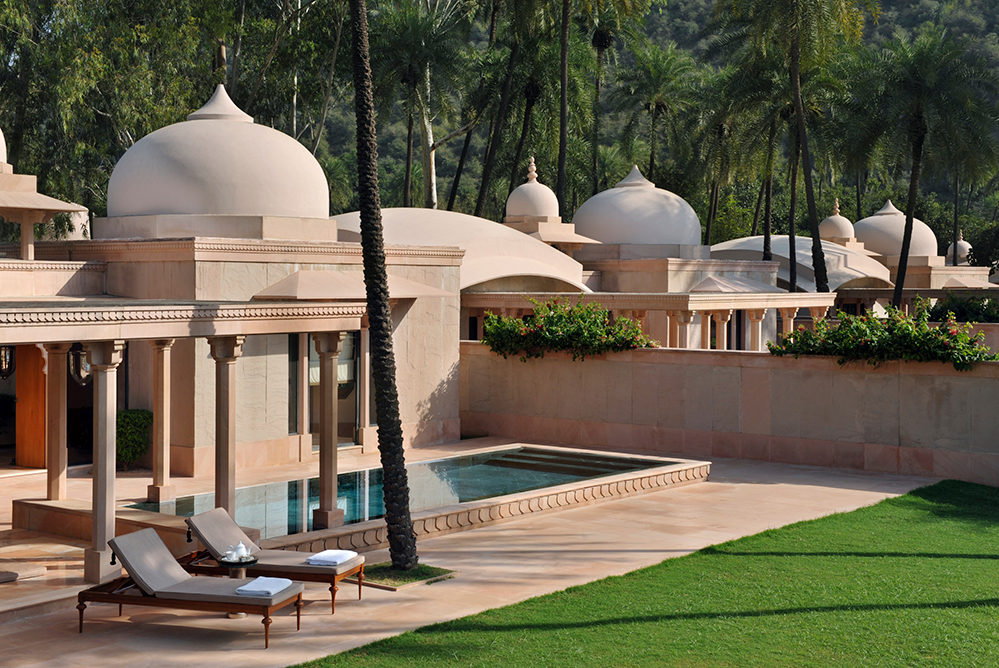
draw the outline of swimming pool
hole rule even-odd
[[[665,466],[674,463],[664,460],[537,448],[518,447],[411,464],[407,466],[412,512],[608,476]],[[236,491],[236,521],[242,526],[260,529],[262,538],[273,538],[312,530],[312,510],[318,508],[319,478],[272,483],[241,488]],[[345,512],[345,523],[363,522],[383,516],[382,471],[378,468],[340,474],[338,478],[338,507]],[[165,503],[138,503],[128,507],[186,517],[213,509],[214,493],[182,497]]]

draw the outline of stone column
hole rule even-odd
[[[715,348],[718,350],[727,350],[727,339],[728,323],[731,319],[734,310],[722,310],[711,313],[716,324],[716,343]]]
[[[215,506],[225,508],[232,518],[235,514],[235,455],[236,437],[235,433],[236,407],[236,361],[241,354],[245,337],[241,335],[236,336],[216,337],[208,338],[212,356],[216,363],[216,423],[215,438],[216,442],[215,473]]]
[[[671,310],[667,312],[669,320],[668,324],[669,332],[667,344],[668,348],[678,348],[678,311]]]
[[[789,335],[794,330],[794,323],[799,307],[782,307],[777,309],[780,315],[781,316],[782,328],[781,334],[785,337]]]
[[[809,311],[813,322],[820,319],[824,318],[828,310],[828,307],[823,306],[821,307],[809,307]]]
[[[299,334],[298,385],[298,404],[297,408],[298,424],[298,433],[303,436],[307,436],[305,452],[311,457],[311,450],[312,446],[309,407],[310,381],[309,374],[310,369],[309,360],[309,333]],[[309,461],[304,456],[300,461]]]
[[[700,323],[701,331],[701,349],[708,350],[711,348],[710,341],[710,335],[711,329],[710,325],[711,317],[709,312],[702,311],[699,313],[701,324]]]
[[[313,511],[313,529],[331,528],[344,525],[344,511],[337,509],[337,444],[338,418],[337,413],[338,357],[341,352],[346,334],[342,332],[314,334],[315,347],[319,356],[320,368],[320,423],[319,508]]]
[[[152,502],[163,502],[175,499],[176,495],[174,486],[170,484],[171,410],[171,350],[175,339],[150,340],[154,350],[153,447],[153,483],[147,487],[147,501]]]
[[[363,435],[365,428],[370,427],[371,378],[370,363],[370,330],[364,327],[360,332],[358,376],[358,397],[359,401],[358,408],[359,414],[358,427]],[[359,442],[364,445],[362,436]],[[480,312],[480,320],[482,316]]]
[[[20,259],[28,261],[34,261],[34,222],[22,222],[20,226],[21,230],[20,239]]]
[[[84,577],[87,582],[102,583],[118,577],[121,572],[120,565],[110,565],[111,555],[107,543],[115,534],[115,490],[117,389],[116,370],[121,361],[125,345],[123,340],[86,344],[86,350],[93,377],[93,433],[94,437],[92,503],[92,546],[84,551]]]
[[[67,498],[66,487],[68,461],[67,440],[67,356],[72,344],[67,343],[45,344],[45,349],[48,355],[46,396],[46,448],[47,500],[63,500]]]
[[[750,345],[749,350],[759,352],[763,350],[762,331],[762,322],[766,315],[767,309],[755,309],[746,311],[750,324]]]
[[[690,347],[689,334],[689,327],[693,318],[693,311],[678,311],[675,318],[677,322],[677,348],[682,349],[687,349]]]

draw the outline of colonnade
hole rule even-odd
[[[762,325],[770,308],[757,308],[748,303],[744,308],[673,310],[662,311],[668,320],[667,333],[661,342],[665,348],[712,350],[711,321],[715,324],[714,350],[728,350],[728,328],[738,309],[745,313],[748,321],[749,342],[745,349],[751,351],[763,351],[765,347]],[[776,307],[782,324],[781,331],[786,334],[794,329],[794,321],[802,307]],[[613,317],[628,317],[638,321],[644,328],[650,310],[615,309],[611,311]],[[500,315],[520,318],[533,312],[532,308],[513,308],[502,307],[492,310]],[[807,307],[813,320],[824,317],[829,309],[828,305]],[[700,339],[696,346],[691,328],[697,322],[700,327]],[[480,320],[487,309],[480,308],[469,312]],[[468,337],[474,339],[480,338],[481,328],[479,323],[477,332],[469,332]]]
[[[93,386],[94,421],[92,515],[92,542],[84,556],[84,577],[87,582],[104,582],[120,575],[120,566],[111,564],[108,542],[115,534],[115,486],[117,407],[117,370],[122,360],[126,340],[113,340],[83,343],[91,370]],[[236,505],[236,364],[242,353],[245,335],[207,337],[215,368],[216,416],[215,425],[215,504],[234,516]],[[337,360],[347,333],[338,331],[311,334],[320,362],[320,504],[313,516],[314,528],[330,528],[344,524],[344,512],[337,509]],[[46,404],[47,499],[64,501],[67,497],[67,372],[70,343],[49,343],[44,346],[49,356]],[[148,500],[162,502],[175,498],[175,489],[170,480],[170,373],[171,351],[176,339],[148,340],[154,350],[153,447],[153,482],[148,488]],[[308,355],[304,355],[304,368],[299,375],[308,391]],[[307,430],[307,417],[300,401],[299,424]],[[359,389],[366,395],[371,391],[363,381]],[[360,378],[366,380],[366,368]]]

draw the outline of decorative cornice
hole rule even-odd
[[[154,261],[170,259],[162,256],[168,253],[181,253],[187,255],[186,259],[197,260],[199,254],[260,254],[307,255],[347,259],[358,261],[363,257],[360,243],[348,242],[318,241],[254,240],[211,237],[190,237],[186,238],[145,239],[108,239],[35,242],[36,254],[46,257],[110,255],[136,256],[124,258],[116,257],[112,260]],[[418,246],[386,245],[385,250],[386,257],[394,259],[428,259],[459,260],[465,255],[461,248],[442,246]],[[0,245],[0,251],[19,252],[17,244]],[[113,258],[100,258],[107,261]]]
[[[51,306],[37,303],[31,303],[20,307],[9,305],[0,309],[0,324],[40,325],[66,323],[92,323],[115,324],[134,322],[211,322],[231,320],[255,320],[260,319],[277,320],[332,317],[345,318],[360,318],[366,311],[364,304],[339,305],[319,304],[284,304],[252,305],[223,303],[134,305],[101,303],[90,305],[71,305],[55,302]]]
[[[82,271],[105,272],[107,268],[107,262],[93,261],[74,262],[64,261],[46,261],[0,260],[0,271]]]

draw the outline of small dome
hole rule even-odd
[[[963,239],[963,232],[959,230],[958,234],[957,247],[958,264],[967,264],[969,254],[972,248],[971,244]],[[953,265],[954,243],[951,243],[948,248],[946,254],[946,264]]]
[[[572,219],[576,232],[607,244],[634,244],[699,245],[701,241],[701,228],[699,220],[693,209],[684,199],[673,193],[656,187],[642,175],[635,165],[629,175],[615,186],[590,198],[579,207]]]
[[[887,257],[901,255],[901,250],[905,224],[905,215],[888,201],[884,207],[872,216],[863,219],[854,224],[855,234],[858,241],[864,243],[866,249]],[[937,240],[931,229],[920,220],[914,219],[909,252],[909,256],[936,256],[938,252]]]
[[[833,214],[822,221],[819,225],[819,229],[820,239],[849,239],[854,238],[855,233],[853,225],[848,219],[840,214],[839,202],[837,197],[834,205]]]
[[[254,123],[252,118],[238,109],[220,85],[209,102],[182,122],[159,129],[136,142],[117,163],[108,184],[108,217],[158,215],[231,215],[324,218],[329,216],[329,196],[327,180],[319,164],[305,147],[285,133]]]
[[[537,181],[537,174],[534,157],[530,157],[527,181],[513,190],[506,203],[506,217],[520,216],[553,217],[559,217],[559,205],[555,193],[548,187]]]

